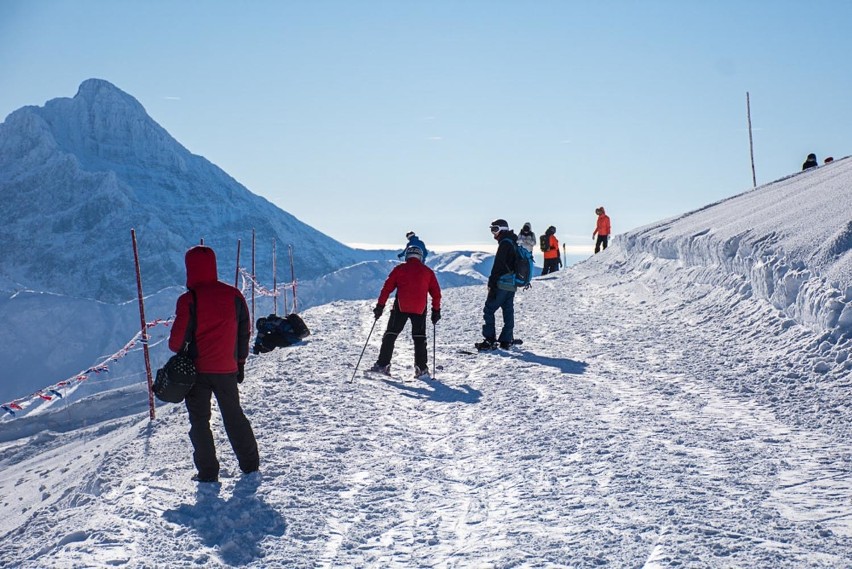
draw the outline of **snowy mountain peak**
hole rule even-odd
[[[301,278],[316,277],[362,260],[364,256],[311,228],[250,191],[207,160],[189,152],[152,119],[136,99],[105,80],[91,79],[84,81],[73,98],[56,98],[41,107],[28,106],[12,113],[0,127],[0,216],[7,221],[0,229],[0,241],[5,245],[0,270],[0,287],[16,289],[26,288],[113,302],[123,302],[135,296],[134,267],[128,246],[130,228],[137,230],[145,289],[152,292],[183,283],[183,252],[202,238],[218,251],[221,269],[236,265],[236,242],[250,243],[253,228],[259,242],[257,272],[271,275],[271,244],[294,245],[295,264]]]

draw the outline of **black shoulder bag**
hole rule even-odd
[[[153,389],[155,396],[163,402],[180,403],[193,386],[196,380],[197,372],[194,362],[190,355],[191,346],[195,339],[195,332],[197,320],[196,310],[197,302],[196,294],[192,290],[193,303],[190,309],[190,318],[187,326],[183,345],[180,351],[169,359],[164,366],[157,371]]]

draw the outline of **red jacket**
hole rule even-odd
[[[595,233],[594,231],[592,235],[596,234],[600,236],[608,236],[611,231],[611,227],[610,220],[609,216],[603,213],[598,216]]]
[[[187,277],[186,287],[191,290],[183,294],[177,299],[176,314],[169,340],[169,348],[176,353],[181,349],[189,320],[194,290],[197,302],[195,340],[195,364],[199,373],[225,374],[237,372],[238,363],[244,363],[248,354],[250,330],[249,312],[244,297],[238,289],[218,280],[215,253],[210,247],[197,246],[188,250],[185,257]]]
[[[378,300],[378,304],[384,306],[393,290],[397,290],[396,297],[401,313],[422,314],[426,311],[427,301],[427,292],[432,297],[432,310],[440,310],[441,291],[434,272],[419,260],[415,258],[410,258],[404,263],[397,266],[391,271],[382,288]]]

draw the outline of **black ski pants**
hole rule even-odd
[[[609,236],[607,235],[598,235],[594,252],[596,254],[603,250],[607,248],[608,244],[608,240]]]
[[[194,449],[193,458],[199,477],[205,479],[213,479],[218,477],[220,463],[217,459],[213,435],[210,427],[211,411],[211,396],[215,394],[229,441],[238,460],[240,469],[244,472],[253,472],[259,468],[259,453],[253,430],[240,405],[237,374],[209,374],[199,373],[195,384],[186,396],[185,404],[189,414],[190,426],[189,436]]]
[[[555,258],[551,259],[545,259],[541,275],[545,275],[553,272],[557,272],[561,263],[559,258]]]
[[[383,337],[380,351],[377,363],[382,366],[390,365],[397,337],[404,328],[407,321],[411,320],[411,330],[414,348],[415,365],[422,369],[426,368],[428,359],[427,350],[426,323],[426,311],[421,314],[403,313],[399,309],[396,301],[391,311],[386,331]]]

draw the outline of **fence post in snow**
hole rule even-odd
[[[239,278],[239,267],[240,259],[241,241],[242,240],[238,239],[237,246],[236,259],[235,282],[235,288],[239,288],[238,284]]]
[[[749,136],[750,152],[752,173],[753,177],[753,187],[756,187],[756,179],[754,159],[753,145],[752,126],[750,112],[750,101],[749,92],[747,92],[747,113]]]
[[[273,314],[277,315],[278,311],[277,304],[278,293],[277,288],[277,282],[276,259],[276,240],[277,239],[273,238],[272,249],[272,265],[273,277],[272,281],[273,285],[272,287],[273,295]]]
[[[291,282],[293,297],[293,313],[297,313],[296,288],[296,281],[294,269],[293,252],[293,248],[292,244],[288,246],[290,263],[291,271]]]
[[[251,310],[250,335],[252,334],[255,320],[255,285],[256,281],[255,266],[255,253],[256,235],[254,227],[252,230],[252,247],[251,270],[252,281],[251,286],[252,287],[251,294]]]
[[[131,228],[131,233],[136,273],[137,287],[141,327],[141,338],[143,346],[143,352],[145,364],[148,390],[149,410],[149,420],[155,420],[155,409],[153,393],[153,385],[148,345],[148,335],[144,309],[144,305],[141,278],[141,274],[135,230]]]

